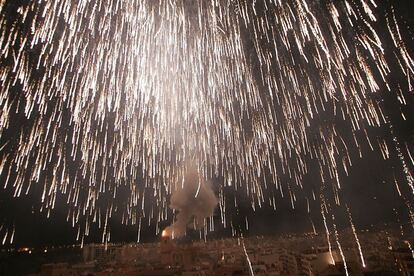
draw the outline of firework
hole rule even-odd
[[[5,188],[12,189],[15,197],[40,189],[41,211],[50,214],[58,200],[67,203],[67,220],[78,229],[78,240],[88,236],[91,223],[103,229],[102,243],[110,241],[110,221],[115,211],[121,214],[123,224],[137,226],[139,242],[144,221],[155,222],[159,232],[159,223],[171,218],[168,199],[173,191],[183,183],[189,164],[195,166],[200,178],[212,180],[218,195],[222,224],[227,225],[225,189],[241,191],[249,197],[254,210],[268,204],[276,209],[275,196],[289,197],[293,209],[311,164],[316,164],[320,177],[320,189],[311,191],[314,201],[333,193],[332,203],[341,205],[341,171],[348,173],[352,166],[351,152],[363,153],[361,143],[367,143],[371,149],[380,151],[384,159],[390,158],[388,142],[370,137],[368,129],[388,125],[393,134],[393,127],[382,107],[381,90],[389,89],[390,62],[397,63],[410,91],[414,65],[391,7],[386,19],[387,33],[378,33],[375,0],[335,1],[293,0],[289,1],[265,0],[261,1],[225,0],[199,1],[177,0],[170,1],[88,0],[73,1],[43,0],[20,3],[4,0],[0,4],[1,19],[0,115],[1,153],[0,169]],[[408,183],[412,187],[411,165],[406,157],[406,149],[412,163],[411,153],[395,137],[394,142]],[[329,241],[330,232],[326,219],[330,204],[323,202],[321,209]],[[352,139],[345,139],[337,126],[338,121],[346,125]],[[383,46],[384,35],[395,43],[388,54]],[[333,222],[333,232],[340,249],[336,226]],[[411,95],[399,91],[402,102]],[[127,190],[127,198],[119,193],[122,188]],[[214,221],[210,220],[210,229],[214,229]]]

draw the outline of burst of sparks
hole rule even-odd
[[[381,106],[380,89],[389,88],[390,56],[396,59],[410,90],[414,69],[414,62],[404,42],[393,10],[386,19],[388,32],[394,44],[394,55],[385,54],[381,33],[376,32],[376,5],[374,1],[361,0],[323,1],[301,0],[282,1],[268,0],[250,2],[239,0],[191,1],[187,0],[149,1],[112,0],[103,2],[90,0],[73,1],[39,0],[20,5],[13,1],[1,0],[0,5],[1,44],[0,91],[0,134],[2,138],[0,172],[5,178],[4,188],[12,186],[15,198],[41,188],[41,211],[50,214],[59,199],[68,205],[67,220],[79,227],[78,240],[88,236],[91,223],[103,228],[102,243],[109,243],[111,235],[109,221],[115,212],[122,213],[122,224],[138,226],[137,240],[140,240],[142,223],[156,221],[158,234],[159,223],[169,217],[167,198],[176,185],[182,184],[187,162],[191,159],[205,179],[222,179],[222,184],[218,185],[222,223],[227,226],[225,187],[244,191],[250,198],[254,210],[268,203],[276,210],[275,193],[288,196],[293,209],[311,162],[317,162],[322,184],[332,183],[335,204],[340,204],[341,170],[347,172],[352,167],[351,152],[357,150],[362,157],[361,145],[365,140],[372,150],[379,149],[384,159],[390,158],[389,145],[368,135],[368,128],[381,126],[389,122]],[[412,177],[400,143],[394,138],[407,180],[412,187]],[[353,138],[349,141],[343,138],[335,120],[347,122]],[[329,231],[325,216],[329,213],[325,204],[322,212],[328,237]],[[127,189],[127,200],[119,194]],[[214,221],[210,219],[210,229],[214,229]]]

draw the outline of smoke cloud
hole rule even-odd
[[[178,212],[175,222],[164,230],[163,234],[176,238],[182,237],[185,234],[188,227],[192,227],[198,229],[202,229],[204,226],[204,220],[213,215],[214,210],[218,203],[218,200],[211,187],[210,183],[201,178],[195,168],[189,168],[184,177],[184,181],[183,185],[178,185],[177,189],[172,194],[170,202],[170,207]]]

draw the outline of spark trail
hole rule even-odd
[[[179,0],[165,1],[141,0],[19,1],[5,0],[0,2],[0,61],[0,120],[1,150],[0,171],[6,189],[12,189],[14,198],[40,189],[41,211],[50,214],[58,200],[65,202],[68,210],[67,220],[79,229],[78,239],[88,235],[92,223],[103,230],[102,242],[110,241],[110,222],[114,212],[120,213],[124,224],[138,226],[138,241],[145,222],[158,224],[170,218],[168,199],[178,185],[182,185],[188,162],[194,164],[204,179],[221,179],[216,183],[222,212],[226,210],[224,187],[245,191],[255,209],[269,203],[276,209],[275,192],[290,198],[293,208],[311,162],[317,162],[322,185],[330,187],[334,195],[332,201],[340,205],[341,171],[348,173],[352,166],[351,152],[356,151],[363,155],[362,142],[382,152],[385,159],[390,158],[386,141],[375,141],[367,129],[381,127],[388,122],[381,106],[381,90],[389,89],[390,62],[397,62],[410,88],[414,71],[414,63],[402,36],[395,14],[390,12],[387,18],[387,32],[378,33],[375,0],[332,1],[294,0],[286,1],[264,0],[260,1],[226,0],[199,1]],[[336,124],[338,120],[347,124],[353,140],[344,139]],[[385,35],[394,42],[390,53],[386,53],[383,41]],[[404,163],[407,176],[412,165]],[[223,224],[230,224],[222,213]],[[399,147],[400,160],[404,149]]]

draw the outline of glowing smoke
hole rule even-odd
[[[175,222],[164,230],[163,233],[174,238],[177,238],[185,235],[187,227],[191,227],[197,229],[203,229],[205,219],[212,216],[215,208],[218,204],[218,200],[211,187],[210,183],[203,179],[194,167],[190,167],[185,175],[183,184],[177,185],[176,189],[172,194],[170,202],[170,207],[178,212]]]

